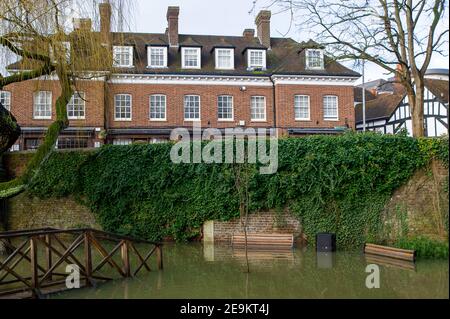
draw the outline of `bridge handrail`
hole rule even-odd
[[[125,240],[132,241],[136,243],[143,243],[156,245],[161,246],[163,243],[134,238],[130,236],[120,235],[105,231],[89,228],[67,229],[63,230],[54,228],[40,228],[36,229],[15,231],[10,231],[0,232],[0,239],[8,239],[29,236],[40,236],[54,234],[76,234],[81,233],[90,232],[101,235],[106,239],[113,240]]]

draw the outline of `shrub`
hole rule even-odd
[[[107,145],[92,153],[69,152],[53,154],[28,190],[33,194],[42,197],[75,195],[95,213],[104,230],[155,240],[170,236],[178,240],[186,240],[199,234],[201,225],[207,220],[228,220],[239,216],[239,197],[235,187],[235,179],[232,164],[173,164],[170,160],[171,143],[161,144],[118,146]],[[443,143],[430,139],[419,140],[404,136],[348,133],[340,136],[313,136],[302,138],[279,139],[279,158],[278,173],[271,175],[259,175],[256,165],[252,165],[249,187],[251,212],[272,209],[288,209],[300,220],[308,237],[313,238],[315,233],[323,231],[336,232],[339,247],[358,247],[368,239],[374,240],[379,236],[382,227],[381,214],[385,203],[394,190],[410,178],[416,169],[425,165],[429,160],[446,152],[441,150]]]
[[[419,237],[412,238],[402,238],[397,241],[395,245],[399,248],[405,249],[416,250],[417,258],[428,259],[428,258],[439,259],[448,259],[449,253],[449,247],[448,242],[434,240],[424,237]]]

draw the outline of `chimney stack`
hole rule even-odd
[[[180,8],[175,6],[171,6],[169,7],[168,8],[167,14],[168,28],[168,35],[169,45],[172,47],[178,47],[179,45],[178,21],[178,20]]]
[[[256,18],[255,23],[257,26],[257,33],[260,43],[266,47],[266,48],[270,49],[271,45],[270,31],[270,27],[271,11],[263,10],[261,11],[260,11]]]
[[[254,38],[255,34],[255,30],[253,29],[245,29],[243,33],[243,35],[246,39],[250,39]]]
[[[74,30],[83,31],[91,31],[92,29],[92,23],[91,19],[87,18],[74,18],[73,20]]]
[[[111,18],[112,14],[111,5],[108,3],[100,3],[99,5],[100,21],[100,25],[101,43],[105,45],[110,45],[111,43]]]

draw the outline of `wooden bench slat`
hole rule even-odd
[[[371,254],[388,257],[395,258],[403,260],[411,261],[415,261],[416,254],[414,250],[408,250],[385,246],[372,244],[365,244],[364,248],[364,252],[367,254]]]

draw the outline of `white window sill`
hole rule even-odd
[[[83,117],[68,117],[68,120],[84,120],[87,118]]]
[[[307,65],[306,70],[325,70],[325,68],[323,67],[308,67]]]
[[[118,68],[134,68],[134,65],[129,66],[131,65],[113,65],[113,67]]]
[[[147,66],[147,69],[166,69],[168,68],[167,64],[166,66]]]
[[[339,118],[335,118],[337,119],[324,119],[324,121],[330,121],[335,122],[339,121]]]
[[[216,70],[220,70],[224,71],[229,70],[227,71],[234,70],[236,69],[234,67],[226,68],[222,68],[216,67]]]
[[[115,118],[114,121],[121,122],[131,122],[132,121],[131,117],[130,119],[119,119]]]
[[[309,122],[312,120],[309,118],[296,118],[295,121],[304,122]]]
[[[167,122],[167,119],[166,118],[162,119],[154,119],[150,118],[149,121],[154,122]]]
[[[189,67],[183,66],[182,69],[201,69],[201,67]]]
[[[53,118],[51,117],[37,116],[33,117],[34,120],[50,120]]]
[[[251,122],[262,122],[260,123],[264,122],[268,122],[267,121],[266,119],[254,119],[256,120],[251,119]]]
[[[233,122],[234,120],[234,118],[230,119],[218,119],[218,122]]]
[[[184,121],[193,122],[199,122],[202,120],[200,119],[184,119]]]

